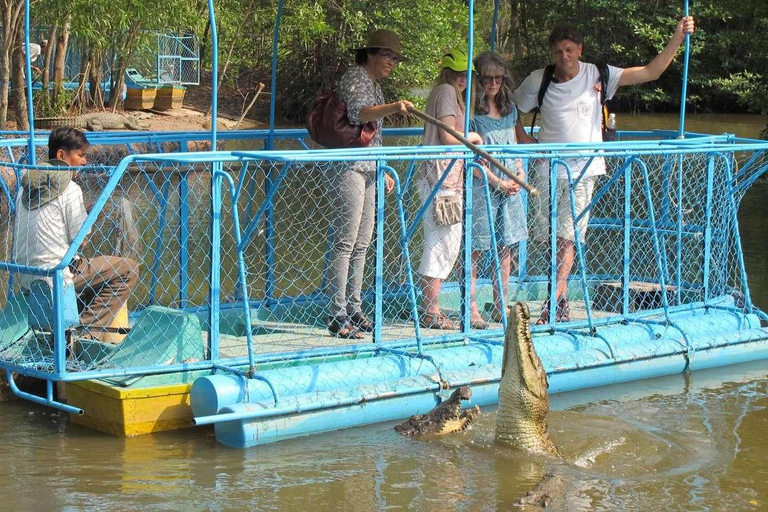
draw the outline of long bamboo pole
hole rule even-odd
[[[484,158],[491,164],[497,168],[505,175],[514,181],[528,192],[531,196],[536,197],[539,195],[539,191],[520,178],[497,159],[486,151],[480,148],[468,140],[460,133],[452,127],[445,123],[413,107],[408,107],[409,112],[427,122],[435,125],[447,132],[476,154]]]

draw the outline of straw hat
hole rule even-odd
[[[367,44],[361,47],[353,49],[354,51],[371,48],[379,48],[391,50],[401,59],[405,59],[401,51],[401,45],[399,36],[395,32],[384,29],[380,29],[370,33]]]

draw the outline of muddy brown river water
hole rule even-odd
[[[405,439],[394,433],[391,422],[243,450],[228,449],[216,443],[211,429],[203,428],[124,439],[97,433],[69,423],[66,415],[24,402],[0,403],[0,510],[334,510],[368,511],[379,510],[472,511],[513,509],[513,503],[549,472],[557,475],[559,486],[552,508],[564,510],[768,510],[768,361],[553,396],[549,431],[563,453],[564,461],[534,457],[493,445],[494,408],[488,408],[471,430],[456,435],[428,440]],[[764,180],[749,191],[740,210],[741,230],[753,299],[765,311],[768,307],[768,184]],[[692,116],[688,124],[689,130],[755,136],[767,119],[751,116]],[[639,129],[655,127],[677,129],[677,116],[619,116],[620,127]]]

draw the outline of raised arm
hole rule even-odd
[[[630,68],[626,68],[623,72],[619,81],[619,86],[633,85],[648,82],[658,79],[667,68],[673,60],[678,49],[684,42],[686,34],[693,34],[695,30],[695,25],[693,17],[683,17],[679,22],[672,37],[661,53],[654,58],[651,62],[644,66]]]

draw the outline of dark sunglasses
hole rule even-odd
[[[504,76],[502,75],[497,75],[493,76],[487,75],[485,75],[481,77],[481,82],[486,85],[490,84],[493,82],[495,82],[502,85]]]

